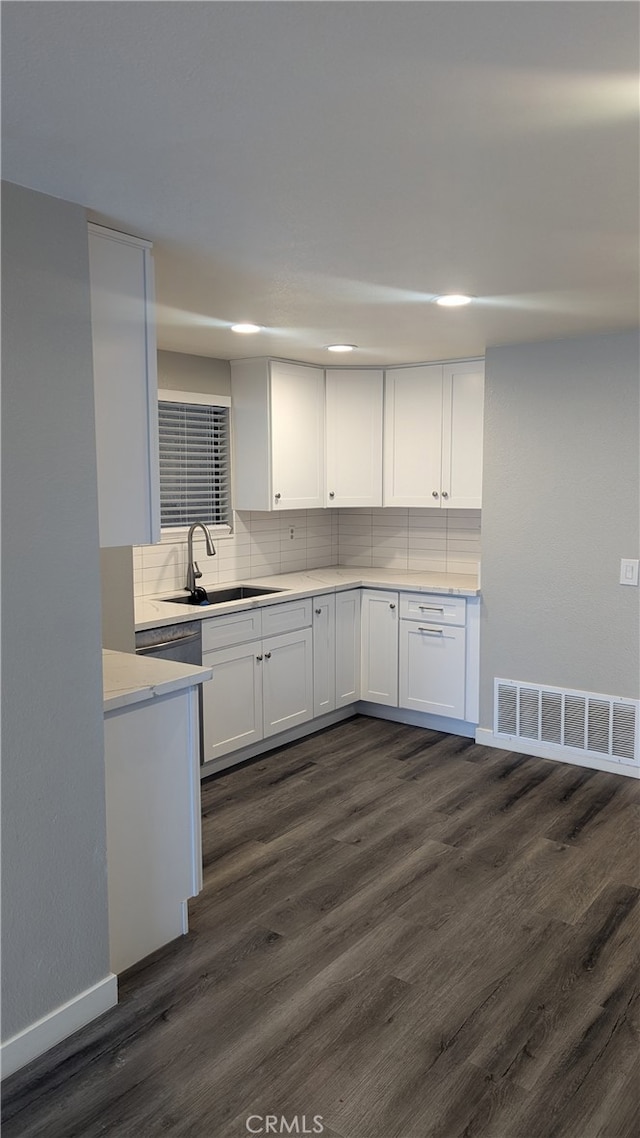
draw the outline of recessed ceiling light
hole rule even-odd
[[[328,351],[337,352],[350,352],[356,349],[357,346],[353,344],[334,344],[326,346]]]
[[[462,294],[446,294],[435,298],[435,303],[441,306],[452,307],[464,306],[470,303],[475,298],[471,296]]]
[[[239,323],[231,325],[231,330],[236,333],[245,334],[253,334],[257,333],[261,330],[260,326],[250,323]]]

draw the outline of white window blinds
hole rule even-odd
[[[161,524],[162,528],[188,526],[197,520],[213,525],[230,525],[229,428],[229,409],[223,406],[159,399],[159,437]]]

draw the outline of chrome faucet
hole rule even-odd
[[[188,550],[188,562],[186,588],[190,593],[194,594],[196,587],[196,580],[202,577],[202,573],[193,558],[193,535],[195,530],[199,528],[203,531],[205,537],[207,554],[213,557],[216,553],[211,536],[207,527],[204,523],[200,522],[193,523],[188,532],[187,544]]]

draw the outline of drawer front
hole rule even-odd
[[[262,609],[262,635],[265,637],[310,626],[312,622],[312,598],[308,597],[297,601],[293,601],[267,606]]]
[[[466,601],[464,597],[454,597],[446,595],[421,593],[423,594],[400,593],[400,619],[440,624],[464,626],[466,619]]]
[[[202,621],[202,648],[203,652],[214,649],[222,648],[262,638],[262,609],[255,608]]]

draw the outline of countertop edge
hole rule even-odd
[[[475,574],[418,573],[370,568],[334,566],[223,583],[202,581],[203,587],[213,590],[243,584],[268,588],[281,588],[281,592],[268,594],[262,597],[234,601],[212,606],[186,606],[182,604],[171,604],[162,593],[135,597],[135,631],[221,616],[321,594],[344,591],[354,588],[373,588],[457,596],[472,598],[480,596],[480,587],[473,583]],[[435,581],[425,580],[432,575]]]
[[[212,668],[199,667],[103,649],[103,709],[105,714],[134,705],[152,701],[156,698],[199,685],[212,677]]]

